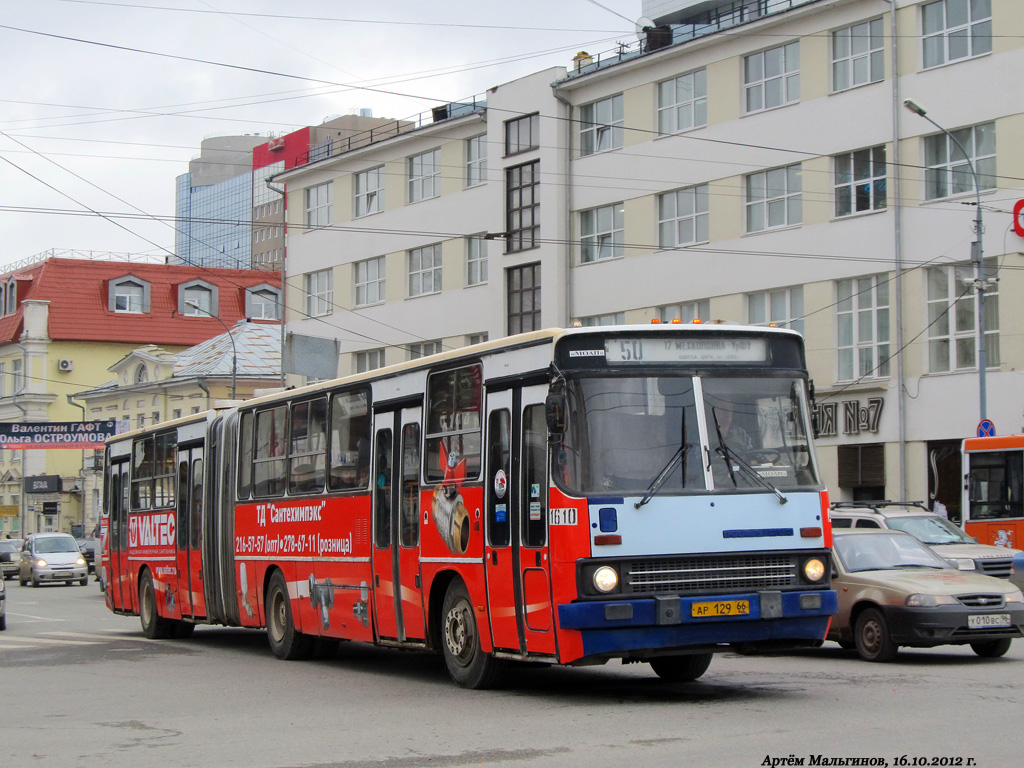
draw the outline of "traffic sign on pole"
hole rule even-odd
[[[977,437],[992,437],[996,435],[996,431],[994,423],[989,419],[982,419],[979,423],[977,429]]]

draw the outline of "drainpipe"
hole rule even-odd
[[[87,449],[81,448],[81,463],[78,474],[80,482],[81,502],[81,522],[83,529],[83,537],[86,537],[86,509],[87,499],[85,477],[85,453]],[[86,407],[73,401],[74,394],[67,394],[66,399],[69,405],[80,408],[82,412],[82,423],[86,421]]]
[[[210,410],[212,406],[211,392],[205,382],[205,380],[202,376],[197,379],[197,385],[206,395],[206,410]]]
[[[903,346],[903,293],[902,289],[904,268],[902,249],[902,226],[900,128],[899,59],[896,0],[885,0],[890,3],[892,108],[893,154],[892,195],[894,219],[894,263],[896,274],[895,298],[896,334],[895,346],[896,350],[898,441],[900,499],[905,500],[907,496],[906,441],[906,419],[904,395],[905,389],[905,376]]]
[[[20,449],[21,455],[22,486],[19,490],[21,523],[20,528],[20,534],[23,539],[27,535],[26,528],[27,517],[26,496],[24,481],[26,477],[26,449]],[[29,375],[27,351],[19,342],[9,342],[13,346],[19,348],[22,352],[22,388],[12,392],[12,404],[21,411],[23,423],[27,418],[27,410],[17,402],[17,396],[25,387]]]
[[[559,94],[556,85],[552,85],[553,94],[555,99],[566,107],[567,116],[565,121],[566,129],[565,152],[565,179],[566,193],[565,230],[566,251],[565,256],[565,296],[566,306],[563,327],[569,327],[571,322],[573,309],[572,260],[574,251],[572,237],[573,188],[572,163],[572,124],[573,106],[571,102]]]

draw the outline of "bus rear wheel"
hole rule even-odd
[[[651,660],[650,664],[653,670],[660,678],[669,682],[691,682],[701,677],[708,670],[713,656],[712,652],[686,655],[658,657]]]
[[[171,635],[172,622],[159,616],[152,577],[149,571],[146,571],[141,580],[139,588],[139,613],[142,629],[145,636],[150,639],[165,639]]]
[[[312,639],[298,631],[294,624],[287,584],[281,571],[276,571],[270,580],[265,601],[268,638],[272,651],[278,658],[286,660],[296,660],[308,658],[312,647]]]
[[[444,599],[442,611],[442,650],[448,671],[455,683],[464,688],[481,689],[492,687],[499,682],[506,668],[505,662],[481,650],[478,628],[468,592],[461,580],[455,580],[449,586]]]

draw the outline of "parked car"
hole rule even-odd
[[[23,542],[21,539],[2,539],[0,542],[0,571],[3,579],[13,578],[18,574],[19,566],[20,552]]]
[[[839,594],[839,608],[826,637],[845,648],[856,649],[863,660],[882,662],[894,660],[900,646],[919,647],[969,644],[977,655],[990,658],[1002,656],[1009,650],[1012,639],[1024,636],[1024,594],[1007,580],[957,569],[911,535],[895,530],[835,530],[833,587]]]
[[[97,542],[93,539],[77,539],[78,546],[87,565],[88,573],[93,573],[95,569],[95,555],[97,547]]]
[[[5,579],[0,579],[0,631],[5,630],[6,628],[6,590]]]
[[[900,530],[913,535],[945,559],[955,561],[960,571],[973,570],[985,575],[1009,579],[1019,588],[1024,589],[1024,551],[998,546],[980,544],[951,521],[929,510],[923,502],[867,501],[863,502],[835,502],[830,512],[833,528],[875,529],[879,528]]]
[[[58,582],[69,583],[76,580],[84,587],[88,582],[88,574],[86,562],[75,539],[68,533],[40,533],[28,535],[21,553],[19,568],[19,583],[24,587],[30,580],[34,588],[44,582]]]

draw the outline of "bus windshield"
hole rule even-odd
[[[809,446],[805,389],[801,380],[792,377],[752,378],[733,376],[696,377],[668,376],[574,378],[567,382],[569,423],[555,457],[557,475],[573,494],[643,495],[653,488],[659,495],[718,490],[763,490],[815,486],[819,485]]]

